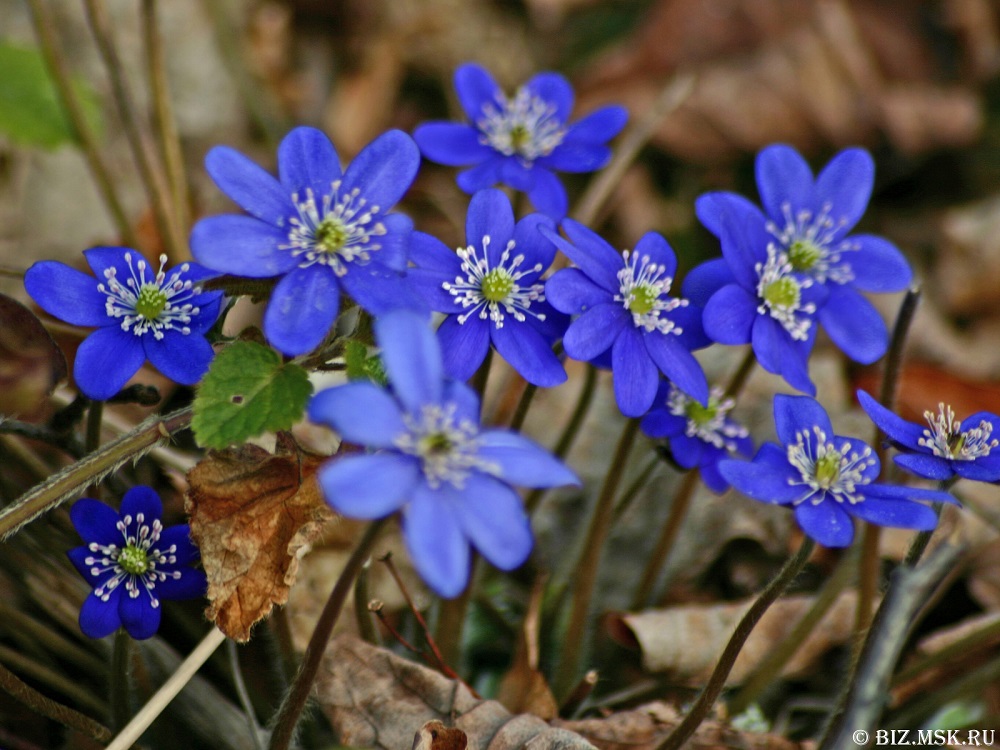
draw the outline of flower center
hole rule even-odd
[[[446,482],[461,490],[473,470],[496,474],[500,468],[478,456],[478,425],[468,419],[455,419],[456,404],[437,405],[432,404],[423,406],[419,414],[408,414],[403,417],[407,431],[396,438],[395,445],[404,453],[417,457],[429,485],[434,489]]]
[[[801,295],[802,290],[810,287],[814,281],[809,277],[800,279],[792,276],[794,269],[786,253],[778,251],[774,244],[769,244],[767,250],[768,257],[766,263],[757,263],[754,268],[758,275],[757,295],[760,302],[757,309],[759,314],[768,314],[780,323],[794,340],[806,340],[812,323],[810,316],[817,310],[814,303],[802,304]]]
[[[962,432],[961,423],[957,418],[951,406],[940,403],[937,416],[929,411],[924,411],[924,416],[931,428],[923,430],[923,436],[918,439],[918,444],[931,450],[934,455],[951,460],[970,461],[987,456],[1000,442],[992,437],[993,425],[989,422],[983,419],[977,427]]]
[[[861,249],[856,241],[838,238],[846,225],[846,219],[834,220],[831,216],[832,204],[826,203],[817,214],[805,209],[793,214],[790,203],[785,202],[781,207],[785,225],[780,227],[773,221],[767,221],[767,228],[787,254],[790,265],[794,271],[805,274],[822,284],[828,280],[842,284],[855,279],[850,264],[843,259],[844,253]]]
[[[684,330],[675,324],[666,314],[680,307],[688,306],[688,300],[668,297],[673,279],[666,274],[665,266],[652,263],[649,256],[642,256],[626,250],[623,255],[625,265],[617,274],[620,286],[618,294],[613,297],[614,301],[621,302],[624,308],[631,311],[634,325],[648,332],[657,331],[663,334],[681,334]]]
[[[118,558],[118,562],[121,568],[127,573],[133,575],[140,575],[145,573],[148,569],[150,564],[147,556],[146,551],[134,545],[127,545],[121,552]]]
[[[300,258],[299,267],[308,267],[314,264],[327,265],[339,277],[346,275],[350,263],[366,264],[381,247],[373,238],[387,234],[386,226],[376,218],[380,211],[380,206],[369,204],[357,188],[341,194],[341,180],[331,182],[331,191],[317,200],[311,188],[306,188],[304,199],[296,192],[292,197],[298,215],[288,220],[290,226],[287,243],[279,247],[291,251],[294,257]]]
[[[667,409],[672,415],[685,417],[687,421],[685,432],[688,437],[695,437],[718,448],[733,452],[737,450],[736,439],[746,438],[750,433],[746,428],[726,417],[735,405],[735,401],[731,398],[725,397],[722,389],[716,387],[711,390],[707,406],[702,405],[690,397],[671,383],[667,401]]]
[[[482,108],[483,116],[476,122],[481,132],[480,142],[507,156],[518,156],[527,167],[536,159],[549,154],[563,141],[566,130],[557,116],[555,106],[521,88],[511,100],[499,93],[495,102],[488,103]]]
[[[121,329],[139,336],[151,331],[155,339],[162,339],[166,330],[175,330],[185,335],[190,333],[189,322],[200,313],[200,308],[190,304],[189,300],[203,291],[191,281],[182,278],[190,269],[190,265],[186,263],[174,269],[169,276],[165,272],[166,255],[161,255],[159,270],[151,278],[147,278],[148,264],[143,258],[133,263],[132,253],[125,253],[125,259],[129,269],[129,278],[122,283],[117,277],[117,269],[113,266],[103,271],[105,282],[98,284],[98,291],[106,296],[105,310],[109,317],[121,319]]]
[[[863,501],[863,496],[857,492],[857,486],[869,483],[870,479],[864,476],[865,470],[877,463],[870,447],[866,445],[860,453],[851,450],[851,444],[845,440],[838,449],[819,427],[813,427],[812,431],[804,430],[796,432],[796,442],[787,446],[787,456],[790,464],[799,471],[800,479],[789,479],[790,484],[804,486],[808,491],[794,503],[797,505],[808,500],[815,506],[828,497],[842,503],[846,501],[852,505]]]
[[[469,310],[457,316],[458,324],[464,324],[474,313],[482,320],[490,319],[497,329],[502,328],[508,315],[523,323],[529,314],[541,321],[545,321],[545,314],[530,311],[532,303],[544,301],[544,284],[538,283],[523,286],[519,283],[525,276],[539,274],[543,269],[541,263],[526,269],[520,269],[526,258],[521,254],[513,255],[516,243],[511,239],[506,246],[496,267],[490,268],[489,255],[490,235],[485,235],[482,240],[482,258],[474,244],[456,251],[461,260],[461,274],[451,282],[443,282],[442,287],[464,308]]]

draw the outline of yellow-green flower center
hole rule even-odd
[[[719,405],[716,399],[710,399],[708,406],[703,406],[696,401],[690,400],[685,406],[685,416],[694,423],[695,426],[702,427],[710,423],[716,418],[719,409]]]
[[[129,544],[120,553],[117,561],[119,566],[127,573],[134,575],[142,575],[146,573],[149,568],[149,561],[146,551],[134,545]]]
[[[818,485],[826,490],[830,488],[840,479],[842,457],[841,453],[834,450],[830,450],[821,457],[817,459],[815,466],[815,478]]]
[[[488,302],[495,303],[505,301],[514,289],[515,282],[510,273],[503,268],[498,267],[491,270],[484,275],[482,279],[480,292],[484,300]]]
[[[633,314],[644,315],[650,312],[653,308],[659,296],[658,290],[651,285],[647,284],[640,284],[633,288],[630,293],[630,298],[628,302],[628,308]]]
[[[771,307],[792,308],[798,305],[800,297],[800,284],[794,279],[786,276],[778,279],[768,284],[764,290],[763,295],[765,300]]]
[[[532,134],[528,127],[522,124],[515,124],[511,129],[509,133],[510,141],[510,145],[514,152],[521,153],[524,148],[532,142]]]
[[[339,219],[332,216],[326,216],[316,227],[314,237],[315,248],[320,252],[335,254],[343,248],[349,237],[348,227]]]
[[[789,261],[795,271],[802,272],[807,272],[813,269],[817,263],[823,256],[823,251],[821,247],[808,239],[802,239],[801,238],[793,241],[788,249],[788,255]]]
[[[161,290],[159,286],[154,284],[146,284],[141,287],[138,294],[135,305],[135,312],[140,316],[147,320],[154,320],[159,316],[166,306],[168,298],[167,294]]]
[[[445,433],[433,433],[423,437],[420,442],[420,450],[424,455],[435,456],[446,456],[454,449],[454,443]]]

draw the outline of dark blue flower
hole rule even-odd
[[[939,402],[937,414],[925,410],[926,426],[904,420],[886,408],[864,391],[858,391],[857,396],[862,407],[876,425],[902,453],[893,457],[896,463],[916,475],[930,479],[947,480],[955,476],[985,482],[1000,482],[1000,450],[996,450],[1000,442],[993,434],[1000,435],[1000,417],[989,412],[978,412],[959,422],[950,406]]]
[[[558,385],[566,380],[565,370],[552,350],[552,343],[563,335],[569,319],[546,303],[541,275],[552,263],[556,247],[538,231],[539,226],[553,227],[551,219],[535,213],[516,223],[508,197],[496,189],[477,192],[470,203],[466,223],[466,247],[454,252],[432,236],[415,231],[411,244],[411,260],[418,267],[409,269],[409,278],[434,311],[447,314],[438,331],[447,375],[466,381],[483,362],[490,345],[528,381],[543,388]]]
[[[86,544],[67,553],[75,567],[94,589],[83,603],[79,620],[81,630],[90,638],[102,638],[123,626],[133,639],[147,639],[157,632],[161,618],[161,601],[196,598],[205,594],[206,578],[204,572],[191,566],[199,560],[199,552],[190,539],[188,525],[180,525],[164,528],[161,523],[162,505],[157,493],[149,487],[137,486],[127,492],[122,501],[120,514],[97,500],[84,498],[76,502],[71,510],[71,521]]]
[[[520,88],[512,98],[508,98],[487,71],[478,65],[467,62],[455,71],[454,82],[460,103],[470,123],[432,122],[419,126],[414,132],[414,137],[424,156],[432,161],[451,166],[473,166],[457,176],[459,186],[469,194],[501,183],[526,194],[535,208],[559,221],[567,212],[566,190],[553,172],[590,172],[604,167],[612,154],[606,143],[623,128],[627,120],[627,110],[618,106],[603,107],[574,123],[567,123],[575,101],[572,88],[564,76],[549,72],[537,74]]]
[[[41,308],[52,315],[73,325],[99,328],[85,339],[77,350],[74,366],[74,378],[81,392],[92,399],[105,400],[117,394],[147,359],[165,376],[182,385],[192,385],[198,382],[207,370],[214,353],[205,335],[219,317],[222,292],[202,292],[199,282],[214,275],[196,264],[184,263],[168,272],[163,268],[167,256],[160,256],[160,268],[155,272],[137,251],[122,247],[98,247],[83,252],[96,278],[56,261],[38,261],[27,270],[24,281],[27,292]]]
[[[721,292],[719,297],[706,302],[706,331],[720,343],[754,343],[754,350],[765,369],[782,375],[796,388],[814,394],[805,366],[816,318],[832,339],[851,359],[868,365],[885,355],[889,335],[879,313],[859,291],[885,292],[905,290],[913,275],[899,249],[883,238],[866,234],[848,235],[865,211],[872,190],[875,168],[869,153],[856,147],[839,152],[815,179],[805,160],[789,145],[774,145],[761,150],[756,161],[757,182],[764,212],[739,195],[724,192],[710,193],[699,198],[695,208],[702,223],[720,239],[729,279],[718,264],[702,269],[694,280],[706,292]],[[764,331],[748,311],[752,304],[762,316],[774,319]]]
[[[664,238],[655,232],[648,233],[641,238],[633,251],[620,254],[599,236],[578,222],[568,219],[562,225],[569,242],[544,226],[540,230],[555,243],[577,267],[557,271],[546,283],[546,295],[550,303],[560,312],[579,315],[570,325],[563,339],[563,346],[568,356],[581,361],[594,360],[610,350],[616,400],[623,414],[632,417],[644,415],[653,404],[661,372],[699,403],[707,403],[709,392],[704,372],[689,350],[707,344],[701,325],[701,310],[688,306],[687,300],[669,296],[677,265],[676,256]]]
[[[777,395],[774,399],[775,424],[781,445],[765,443],[750,462],[730,459],[719,462],[720,474],[738,490],[756,500],[793,507],[797,521],[806,534],[827,547],[843,547],[852,543],[854,532],[852,518],[858,518],[877,525],[928,531],[936,526],[937,516],[931,508],[916,501],[955,502],[951,495],[941,491],[875,483],[880,473],[880,463],[870,447],[863,440],[835,435],[827,413],[815,399],[802,396]]]
[[[470,565],[470,543],[498,568],[510,570],[525,562],[533,544],[529,521],[517,493],[509,486],[544,487],[578,483],[573,473],[538,445],[514,432],[479,427],[479,398],[466,384],[444,377],[439,343],[421,315],[400,309],[375,320],[375,332],[392,392],[364,380],[324,390],[310,401],[309,418],[335,428],[344,440],[376,451],[336,458],[319,469],[319,482],[328,504],[347,517],[375,519],[401,510],[403,536],[416,569],[433,590],[446,597],[456,596],[467,584]]]
[[[338,314],[341,291],[346,291],[360,306],[375,314],[413,301],[404,280],[412,222],[402,214],[388,213],[410,186],[419,168],[420,153],[410,137],[400,131],[388,131],[364,148],[343,172],[331,141],[319,130],[302,126],[291,131],[278,146],[279,180],[236,151],[227,147],[214,147],[206,157],[206,169],[223,192],[250,214],[213,216],[198,221],[191,234],[192,255],[206,266],[224,273],[257,278],[280,276],[264,314],[264,335],[279,351],[292,356],[310,351],[322,342]]]
[[[719,495],[728,489],[729,484],[718,470],[718,462],[737,453],[747,457],[752,454],[753,443],[746,428],[727,416],[736,403],[732,398],[725,397],[721,389],[713,387],[706,407],[685,394],[672,383],[663,382],[654,403],[658,404],[642,420],[640,429],[653,438],[668,438],[671,455],[678,465],[687,470],[698,468],[704,484]]]

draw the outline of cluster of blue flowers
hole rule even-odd
[[[349,517],[376,518],[399,512],[410,556],[427,583],[442,596],[456,596],[468,582],[471,545],[502,570],[522,564],[533,546],[530,525],[513,486],[548,487],[577,483],[574,473],[540,447],[514,432],[481,427],[479,397],[465,383],[483,363],[491,347],[531,384],[551,388],[566,380],[563,356],[612,370],[616,403],[653,438],[667,438],[674,460],[719,494],[731,486],[758,500],[792,506],[802,530],[827,546],[844,546],[854,538],[852,518],[913,529],[932,529],[937,515],[923,502],[951,502],[946,492],[877,483],[879,460],[862,440],[836,435],[808,374],[808,361],[819,327],[854,361],[872,364],[887,351],[887,326],[861,292],[899,292],[911,283],[911,270],[898,249],[882,237],[852,233],[872,194],[874,167],[868,152],[854,148],[839,152],[816,177],[793,147],[778,144],[760,151],[755,164],[761,208],[739,195],[716,191],[697,199],[696,215],[721,244],[721,257],[692,268],[677,289],[678,260],[664,237],[651,231],[622,253],[585,225],[567,218],[567,194],[555,172],[592,172],[610,160],[609,142],[626,124],[625,110],[608,106],[572,123],[573,91],[562,75],[538,74],[509,98],[482,67],[467,63],[455,73],[455,88],[468,123],[424,123],[412,135],[390,130],[365,147],[345,169],[326,135],[308,126],[291,131],[277,149],[278,178],[227,146],[213,148],[205,167],[220,189],[247,213],[202,218],[190,234],[194,262],[154,273],[143,258],[127,248],[96,248],[85,253],[97,279],[54,262],[39,262],[26,273],[26,289],[46,311],[69,322],[98,328],[79,348],[75,378],[83,393],[98,400],[112,397],[146,360],[183,385],[198,383],[213,357],[206,335],[221,314],[222,294],[198,286],[209,276],[223,274],[276,280],[263,319],[263,335],[273,347],[290,358],[312,352],[328,341],[345,293],[372,316],[389,386],[356,381],[317,394],[308,415],[366,451],[329,461],[319,475],[329,505]],[[83,535],[95,541],[70,556],[97,589],[85,608],[84,631],[103,635],[120,621],[139,638],[155,629],[156,591],[171,592],[171,577],[194,558],[176,532],[166,553],[150,499],[140,509],[128,495],[120,523],[88,500],[73,517]],[[926,428],[903,421],[862,393],[860,403],[901,452],[896,463],[922,477],[1000,481],[995,415],[977,414],[960,423],[944,405]],[[735,400],[710,384],[693,352],[711,344],[750,345],[759,364],[808,396],[776,396],[774,406],[778,443],[765,443],[754,455],[748,431],[729,416]],[[417,176],[421,156],[444,165],[469,167],[456,180],[470,195],[463,246],[454,251],[393,210]],[[525,194],[536,211],[518,220],[500,185]],[[573,265],[551,272],[558,251]],[[440,313],[436,335],[428,326],[429,313]]]

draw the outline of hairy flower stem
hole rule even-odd
[[[101,441],[101,430],[103,422],[103,411],[104,403],[101,401],[92,401],[89,407],[87,416],[85,440],[85,450],[87,454],[93,453],[99,448]],[[92,486],[87,489],[86,493],[91,496],[96,497],[99,490],[99,483],[95,482]]]
[[[110,681],[110,691],[111,725],[114,732],[120,732],[128,723],[131,717],[130,697],[132,692],[130,687],[131,679],[130,675],[131,647],[131,638],[123,628],[119,628],[115,633],[111,660]]]
[[[632,602],[632,609],[641,609],[652,599],[654,588],[685,517],[698,484],[699,472],[695,469],[686,473],[674,495],[668,516],[653,550],[648,560]]]
[[[515,431],[520,431],[526,418],[537,388],[534,384],[528,383],[519,401],[509,427]]]
[[[919,532],[915,536],[908,549],[904,559],[904,564],[910,567],[914,567],[918,563],[924,552],[936,528]],[[957,476],[939,482],[938,489],[948,492],[958,479]],[[933,503],[932,508],[939,518],[942,511],[942,503]]]
[[[493,357],[493,351],[491,347],[487,352],[485,359],[470,380],[470,385],[479,396],[481,409],[490,373]]]
[[[746,383],[757,361],[756,357],[752,349],[748,349],[738,367],[734,372],[724,390],[724,397],[735,399],[742,390]]]
[[[133,461],[151,451],[167,440],[175,433],[189,427],[192,415],[191,407],[187,407],[162,417],[151,417],[129,432],[102,446],[97,450],[58,472],[23,495],[12,504],[0,510],[0,542],[39,515],[76,496],[84,488],[99,481],[128,461]]]
[[[108,728],[87,716],[52,700],[25,683],[0,662],[0,690],[25,705],[35,713],[55,721],[100,743],[106,743],[114,736]]]
[[[682,722],[657,746],[654,750],[679,750],[702,722],[708,714],[725,685],[726,680],[742,648],[753,629],[773,602],[777,600],[806,564],[815,546],[815,542],[806,536],[797,553],[789,559],[779,573],[757,598],[738,624],[708,682],[699,697]]]
[[[579,560],[575,568],[571,597],[571,611],[568,625],[562,640],[561,658],[554,685],[556,696],[565,695],[577,684],[579,663],[588,629],[589,614],[603,549],[612,525],[611,521],[614,511],[614,498],[619,485],[624,476],[627,459],[639,430],[639,419],[629,419],[624,426],[596,503]]]
[[[270,750],[287,750],[294,734],[295,728],[307,702],[326,647],[345,601],[362,566],[369,556],[372,545],[389,518],[383,518],[370,524],[344,567],[318,620],[305,651],[297,674],[276,715],[273,732],[268,746]]]

